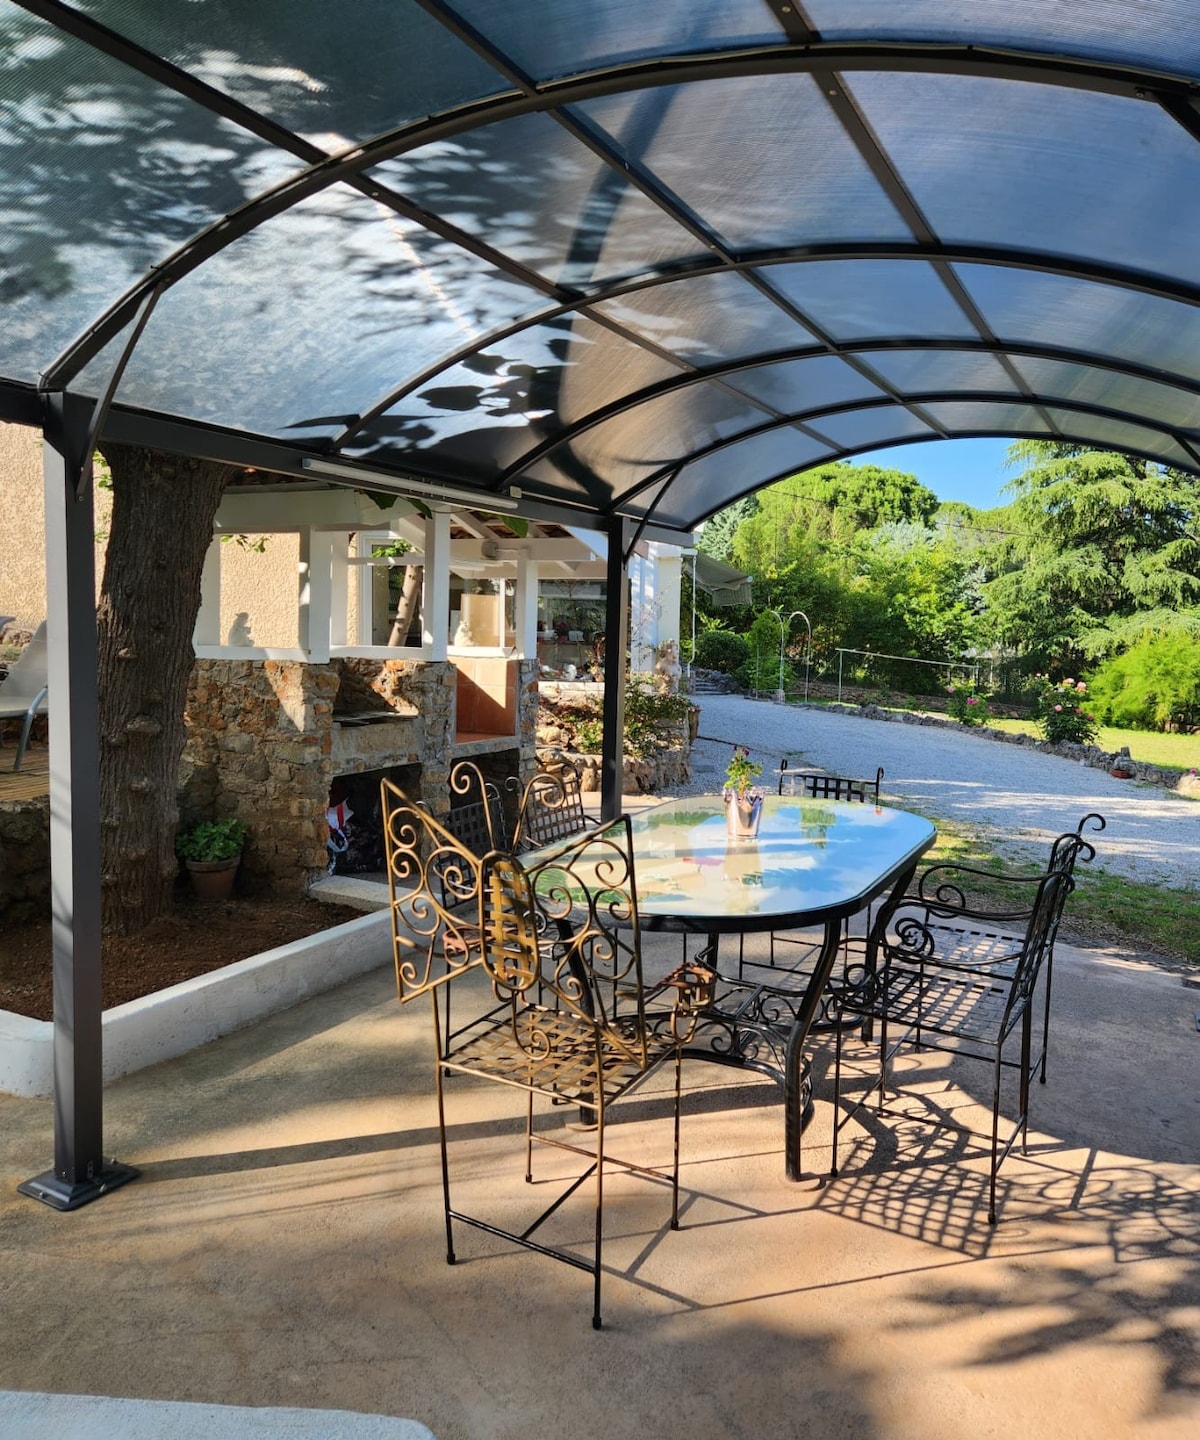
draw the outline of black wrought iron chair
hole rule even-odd
[[[567,842],[550,857],[528,868],[515,856],[496,852],[484,858],[479,918],[483,939],[481,962],[496,1004],[447,1039],[438,1015],[438,984],[430,982],[439,1052],[435,1069],[442,1162],[448,1263],[455,1263],[453,1222],[472,1226],[590,1273],[593,1278],[593,1326],[601,1326],[604,1167],[609,1163],[671,1182],[671,1227],[677,1229],[681,1050],[690,1036],[694,1007],[706,999],[704,977],[681,973],[653,989],[644,983],[629,824],[625,817]],[[456,1072],[526,1092],[525,1181],[533,1183],[533,1143],[547,1144],[583,1157],[587,1166],[529,1225],[517,1233],[455,1208],[451,1201],[444,1076]],[[673,1157],[669,1175],[611,1157],[606,1148],[609,1109],[669,1058],[675,1060]],[[541,1226],[590,1177],[596,1177],[592,1260],[534,1239]],[[579,1106],[592,1125],[571,1137],[533,1126],[534,1098]],[[420,992],[410,981],[407,990],[402,999]],[[589,1128],[595,1145],[583,1142]]]
[[[785,756],[780,763],[778,794],[825,800],[829,799],[878,805],[881,782],[885,772],[883,767],[879,767],[873,779],[832,774],[812,769],[791,769]],[[769,938],[768,967],[778,969],[777,944],[801,948],[803,955],[794,956],[787,968],[793,970],[815,958],[820,946],[820,936],[772,932]],[[848,950],[850,939],[850,922],[846,921],[842,947]],[[743,977],[744,948],[739,946],[739,978]],[[865,918],[868,930],[871,922],[871,911],[868,907]]]
[[[881,782],[885,772],[883,767],[878,768],[873,778],[844,776],[813,769],[790,769],[785,756],[780,763],[778,790],[779,795],[802,795],[808,798],[856,801],[878,805]]]
[[[596,823],[585,811],[578,772],[567,762],[538,770],[526,784],[521,797],[512,848],[518,853],[539,848],[583,833]]]
[[[1030,917],[1027,911],[1011,915],[1009,930],[1000,929],[996,920],[988,931],[982,932],[974,925],[953,924],[948,918],[938,921],[935,927],[942,935],[942,943],[954,953],[957,963],[991,966],[1002,949],[1009,948]],[[1095,847],[1083,837],[1085,829],[1100,833],[1107,826],[1104,817],[1092,811],[1082,817],[1075,830],[1061,835],[1052,843],[1045,873],[1061,872],[1073,877],[1078,861],[1089,863],[1095,858]],[[919,904],[929,899],[936,900],[947,885],[951,886],[951,897],[964,884],[986,889],[994,877],[991,872],[975,871],[969,867],[934,864],[919,874],[909,898]],[[1040,1051],[1032,1063],[1041,1083],[1046,1083],[1050,1025],[1054,950],[1061,913],[1061,906],[1048,939],[1044,963],[1043,1018]]]
[[[890,916],[882,912],[870,939],[866,961],[852,965],[835,988],[837,1016],[834,1073],[834,1125],[831,1174],[837,1175],[839,1134],[866,1101],[870,1091],[840,1114],[845,1024],[877,1025],[879,1037],[878,1114],[885,1114],[887,1064],[905,1044],[992,1062],[993,1072],[988,1221],[996,1223],[996,1173],[1018,1139],[1026,1146],[1032,1057],[1032,1001],[1039,974],[1075,880],[1062,867],[1037,877],[987,877],[989,900],[970,900],[983,872],[947,864],[927,870],[926,895],[905,900]],[[1014,1129],[1002,1146],[1000,1139],[1002,1075],[1007,1070],[1017,1071],[1017,1099]],[[1017,1058],[1005,1053],[1015,1036]],[[905,1033],[889,1048],[896,1027]]]

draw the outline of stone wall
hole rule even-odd
[[[454,758],[456,671],[452,662],[388,661],[345,657],[323,665],[267,660],[198,660],[193,669],[187,705],[188,732],[180,778],[180,815],[183,828],[203,819],[238,816],[251,828],[242,868],[246,882],[279,894],[298,894],[326,868],[327,809],[330,786],[337,777],[388,774],[407,789],[415,789],[436,815],[449,809],[448,772]],[[525,714],[530,693],[537,695],[532,666],[526,662],[520,671],[521,735],[527,737],[528,770],[533,766],[533,718]]]
[[[49,827],[49,797],[45,796],[35,800],[0,802],[0,918],[6,924],[19,924],[48,915],[50,910]]]

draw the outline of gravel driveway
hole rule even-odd
[[[886,770],[881,791],[887,802],[971,827],[1008,859],[1042,859],[1052,838],[1075,827],[1081,816],[1092,810],[1104,815],[1108,828],[1097,838],[1097,868],[1132,879],[1176,887],[1200,885],[1200,803],[1148,784],[1113,779],[1107,773],[1058,757],[989,739],[969,730],[878,721],[841,713],[732,696],[701,695],[700,737],[692,755],[693,794],[719,789],[731,744],[744,743],[765,764],[764,779],[771,785],[780,758],[840,773],[872,775],[879,764]]]

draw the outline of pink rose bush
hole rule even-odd
[[[1095,715],[1084,709],[1087,684],[1069,677],[1054,683],[1045,675],[1034,675],[1032,686],[1034,696],[1034,713],[1044,738],[1051,743],[1073,742],[1087,745],[1094,742],[1098,729]]]

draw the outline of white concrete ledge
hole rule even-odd
[[[106,1082],[190,1051],[210,1041],[298,1003],[392,960],[390,914],[385,909],[304,938],[104,1012],[102,1020],[103,1077]],[[53,1093],[53,1024],[0,1010],[0,1092],[25,1097],[50,1097]]]
[[[41,1440],[55,1434],[88,1440],[225,1440],[229,1437],[245,1437],[249,1440],[412,1440],[436,1440],[430,1429],[415,1420],[340,1410],[234,1406],[27,1392],[0,1391],[0,1431],[7,1440]]]

